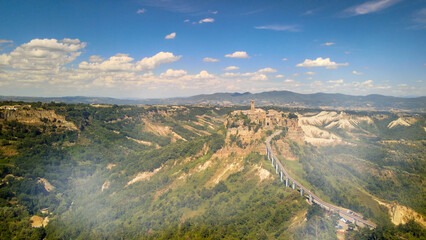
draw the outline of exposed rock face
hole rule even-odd
[[[48,192],[50,192],[55,189],[55,187],[49,183],[46,179],[42,178],[38,178],[40,179],[36,182],[41,183],[45,184],[44,185],[45,190]]]
[[[413,118],[398,118],[398,119],[393,121],[389,123],[387,127],[391,129],[397,126],[406,126],[406,127],[410,126],[417,121]]]
[[[0,118],[6,121],[10,121],[15,120],[22,123],[35,125],[39,125],[47,123],[55,125],[59,127],[63,127],[69,130],[77,130],[77,127],[71,122],[66,121],[65,117],[57,114],[53,110],[35,109],[30,108],[27,106],[3,106],[0,110]]]

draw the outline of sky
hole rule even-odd
[[[327,0],[262,0],[166,0],[90,1],[66,0],[42,1],[0,0],[0,95],[53,97],[68,96],[97,96],[121,98],[159,98],[188,96],[221,92],[258,92],[278,90],[286,90],[302,93],[340,93],[354,95],[380,94],[405,97],[426,96],[426,0],[359,0],[355,1]]]

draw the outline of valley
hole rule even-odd
[[[259,108],[239,106],[172,106],[98,105],[82,104],[3,102],[0,109],[0,140],[1,210],[4,214],[1,221],[1,238],[64,239],[269,239],[336,239],[343,236],[349,239],[367,239],[368,234],[392,233],[408,239],[422,239],[425,235],[425,176],[426,117],[422,114],[287,108],[272,106]],[[337,206],[355,211],[376,225],[376,230],[349,225],[349,229],[337,235],[339,216],[332,212],[327,212],[303,198],[297,190],[286,188],[267,156],[265,142],[275,131],[282,131],[271,139],[271,149],[290,176],[323,200]],[[31,220],[44,223],[31,227]]]

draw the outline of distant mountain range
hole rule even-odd
[[[244,93],[223,93],[205,94],[188,97],[153,99],[121,99],[102,97],[85,97],[81,96],[69,97],[30,97],[8,96],[0,96],[0,101],[12,100],[14,101],[37,102],[53,102],[100,104],[115,104],[124,105],[143,104],[180,105],[218,105],[222,106],[233,105],[249,105],[251,100],[255,100],[257,106],[271,106],[292,107],[315,108],[346,110],[371,110],[419,112],[424,113],[426,110],[426,97],[406,98],[378,95],[356,96],[341,94],[315,93],[316,94],[301,94],[288,91],[272,91],[252,94],[248,92]]]

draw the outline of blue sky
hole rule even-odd
[[[183,96],[219,92],[258,92],[274,90],[288,90],[303,93],[327,92],[357,95],[380,94],[398,96],[424,96],[426,91],[426,0],[377,0],[365,1],[317,0],[245,1],[175,0],[133,0],[129,1],[0,1],[0,95],[46,96],[103,96],[123,98],[150,98]]]

